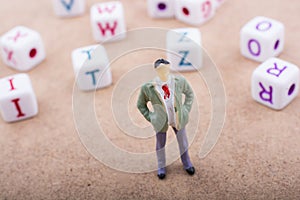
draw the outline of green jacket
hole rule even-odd
[[[144,84],[141,89],[137,103],[137,106],[139,110],[145,118],[147,120],[152,124],[156,132],[166,132],[168,129],[168,118],[163,100],[160,95],[156,89],[156,82],[149,82]],[[189,115],[192,105],[194,97],[193,91],[188,83],[184,77],[180,76],[174,76],[175,87],[174,98],[174,105],[176,124],[176,129],[179,130],[185,127],[188,122]],[[153,108],[153,112],[151,112],[147,106],[147,104],[150,100]],[[184,103],[182,103],[182,94],[186,95]]]

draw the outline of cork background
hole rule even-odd
[[[202,160],[198,155],[211,119],[210,97],[204,82],[198,81],[194,73],[185,73],[196,94],[201,117],[198,133],[190,148],[190,154],[197,172],[192,178],[185,173],[179,160],[167,167],[167,179],[162,181],[158,180],[155,171],[147,173],[128,173],[119,171],[103,164],[93,157],[83,145],[77,132],[72,109],[72,100],[74,77],[71,61],[71,51],[79,47],[94,44],[90,27],[88,10],[83,16],[69,19],[59,19],[54,14],[51,1],[18,0],[2,1],[0,5],[0,35],[18,25],[24,25],[40,32],[46,47],[47,59],[36,68],[28,72],[38,99],[40,113],[36,117],[21,122],[9,124],[0,119],[0,199],[300,199],[300,98],[298,97],[282,111],[274,111],[258,104],[252,100],[250,93],[250,77],[258,63],[242,57],[239,51],[239,30],[251,18],[260,15],[276,19],[285,24],[286,32],[286,43],[284,51],[279,57],[295,64],[300,65],[299,33],[300,29],[299,17],[300,1],[292,0],[288,1],[276,0],[253,1],[228,0],[218,9],[215,17],[207,23],[198,27],[202,33],[203,45],[220,71],[226,92],[226,120],[219,140],[212,152]],[[111,108],[108,100],[117,82],[124,75],[137,63],[148,63],[166,54],[162,52],[149,50],[137,56],[135,54],[122,57],[115,65],[121,66],[112,68],[114,85],[96,92],[96,113],[103,123],[104,131],[115,145],[132,152],[153,151],[155,147],[155,138],[151,138],[144,143],[126,136],[112,121]],[[122,0],[124,6],[127,30],[148,27],[179,28],[189,26],[174,19],[157,20],[147,17],[146,0]],[[134,103],[128,104],[133,121],[141,125],[148,125],[135,108]],[[7,67],[0,60],[0,77],[11,75],[18,72]],[[103,1],[87,0],[87,8],[95,3]],[[172,142],[174,135],[171,131],[167,138]],[[131,100],[135,102],[136,96],[135,92]]]

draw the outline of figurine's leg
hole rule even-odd
[[[158,174],[165,174],[166,172],[165,168],[166,164],[165,151],[165,147],[164,149],[166,142],[166,132],[158,132],[156,135],[156,150],[158,165]]]
[[[174,132],[175,130],[177,140],[178,142],[181,158],[182,164],[183,162],[184,169],[188,169],[194,166],[192,164],[191,162],[190,159],[188,152],[188,142],[186,134],[186,132],[185,128],[182,128],[182,129],[178,131],[177,129],[173,128]]]

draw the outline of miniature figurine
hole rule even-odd
[[[154,64],[154,66],[157,76],[152,82],[145,83],[142,87],[138,99],[137,106],[139,110],[145,118],[147,120],[152,124],[156,133],[156,150],[158,166],[158,170],[157,174],[159,179],[164,179],[166,175],[166,160],[165,155],[166,133],[170,125],[175,132],[180,152],[181,158],[184,168],[189,175],[193,175],[195,173],[195,169],[192,164],[188,152],[188,142],[185,127],[188,122],[189,113],[193,102],[194,95],[190,86],[184,77],[170,74],[170,64],[167,60],[159,59]],[[154,111],[152,113],[147,106],[147,102],[151,102]],[[182,94],[186,96],[183,104],[182,102]]]

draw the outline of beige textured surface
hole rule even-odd
[[[74,126],[72,111],[72,90],[74,78],[71,65],[70,52],[75,48],[94,43],[91,32],[88,12],[82,17],[70,19],[59,19],[54,16],[51,1],[19,0],[2,1],[0,8],[0,35],[17,25],[25,25],[40,32],[44,40],[47,52],[47,60],[29,73],[38,98],[40,111],[39,115],[31,120],[10,124],[0,121],[0,199],[300,199],[300,97],[296,98],[287,108],[279,112],[273,111],[252,101],[250,94],[250,76],[257,64],[242,57],[239,52],[239,31],[242,25],[254,16],[263,15],[280,20],[286,25],[286,43],[285,52],[279,57],[300,65],[299,33],[300,29],[299,17],[300,1],[266,0],[243,1],[239,0],[228,0],[217,12],[216,16],[208,23],[200,27],[203,34],[203,44],[219,68],[223,78],[227,96],[227,119],[220,140],[210,155],[201,161],[197,156],[204,137],[203,130],[207,129],[210,116],[209,99],[204,86],[193,81],[193,74],[186,75],[197,91],[205,91],[197,94],[202,115],[200,133],[189,151],[197,171],[194,177],[189,177],[182,169],[179,160],[168,167],[167,179],[163,181],[158,180],[155,172],[142,174],[129,174],[116,171],[105,166],[91,156],[81,143]],[[170,28],[185,27],[186,25],[175,20],[152,20],[146,14],[146,0],[123,0],[128,29],[152,26]],[[113,126],[110,133],[113,141],[123,147],[133,151],[136,145],[140,148],[140,144],[130,144],[130,138],[125,137]],[[124,57],[122,68],[113,70],[113,80],[118,80],[133,64],[131,59]],[[0,77],[17,73],[0,62]],[[113,87],[97,92],[96,96],[109,95]],[[154,148],[154,139],[145,145],[146,150]],[[141,62],[152,60],[146,57],[137,58]],[[109,119],[110,109],[96,111],[106,113]],[[100,1],[87,0],[88,6]],[[130,112],[137,112],[131,107]],[[110,124],[107,118],[106,125]]]

